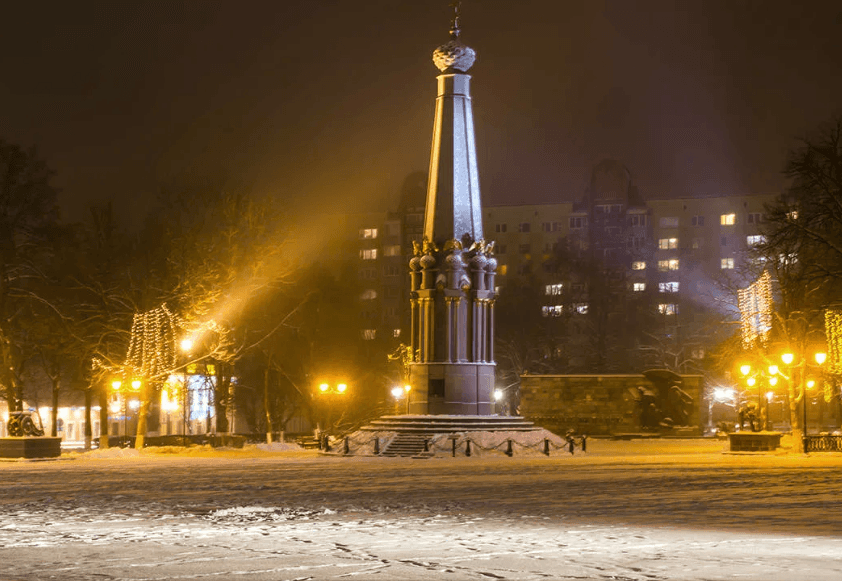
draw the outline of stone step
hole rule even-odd
[[[498,416],[428,416],[407,415],[403,416],[384,416],[361,428],[365,431],[391,431],[399,433],[416,434],[425,434],[448,433],[471,431],[527,431],[535,429],[534,423],[520,417]]]
[[[410,434],[398,433],[386,447],[381,454],[382,456],[393,457],[397,456],[402,457],[416,457],[424,453],[425,441],[428,439],[421,436]]]

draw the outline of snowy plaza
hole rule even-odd
[[[723,440],[674,440],[590,441],[587,453],[507,458],[503,455],[424,459],[323,456],[314,451],[249,448],[243,450],[175,449],[121,450],[65,454],[56,461],[0,461],[0,579],[11,581],[227,579],[284,580],[358,579],[591,579],[652,580],[681,579],[828,580],[842,578],[841,454],[728,454]]]

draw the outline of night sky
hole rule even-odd
[[[144,210],[162,185],[199,181],[250,187],[256,192],[278,196],[294,206],[316,200],[359,210],[393,205],[406,174],[427,169],[437,76],[430,53],[446,40],[451,12],[447,0],[151,1],[30,1],[3,5],[0,138],[25,146],[35,145],[56,173],[67,218],[80,219],[90,201],[112,197],[122,210]],[[581,198],[591,167],[606,156],[625,162],[645,197],[721,195],[781,190],[785,153],[801,137],[842,112],[842,3],[809,1],[464,0],[462,11],[463,41],[478,51],[472,82],[481,186],[486,205],[566,201]]]

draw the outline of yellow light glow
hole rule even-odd
[[[497,401],[501,400],[503,396],[503,392],[499,389],[495,389],[493,395],[494,395],[494,399]]]
[[[136,379],[131,382],[131,388],[135,390],[139,390],[142,384],[141,380],[137,379]]]
[[[826,353],[822,352],[817,352],[814,357],[817,364],[822,365],[825,363],[827,357]]]
[[[340,393],[344,393],[347,389],[347,385],[343,383],[341,383],[337,385],[337,391]]]
[[[781,355],[782,362],[786,365],[791,365],[794,360],[794,354],[789,352],[786,352]]]
[[[116,381],[112,381],[111,385],[114,390],[119,390],[122,384],[122,382],[118,380],[114,380]]]
[[[778,374],[779,370],[778,366],[773,364],[768,367],[768,371],[770,375],[774,375]]]
[[[403,395],[404,394],[404,390],[399,387],[394,387],[391,391],[392,396],[396,399],[400,399]]]
[[[813,389],[811,388],[815,387],[815,381],[811,379],[806,382],[806,385],[808,389]]]
[[[752,377],[751,377],[747,379],[747,382],[748,386],[753,387],[756,383],[756,378]]]
[[[329,387],[330,386],[326,383],[323,383],[319,385],[319,390],[323,393],[328,391]]]
[[[769,381],[770,386],[774,386],[777,385],[778,381],[778,378],[776,377],[771,377],[770,376]]]
[[[766,393],[766,398],[768,402],[771,402],[774,396],[774,392],[770,391]]]
[[[743,364],[740,368],[742,375],[747,376],[751,371],[751,366],[747,364]]]
[[[405,385],[404,388],[405,392],[409,393],[411,390],[412,389],[410,385]]]
[[[192,340],[193,339],[186,338],[181,341],[180,346],[181,350],[186,353],[189,353],[192,349],[194,344]]]

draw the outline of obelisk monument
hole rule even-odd
[[[414,257],[410,260],[411,314],[410,413],[438,415],[490,415],[494,413],[494,315],[496,260],[493,256],[493,244],[483,239],[481,202],[468,71],[476,58],[475,51],[460,41],[458,3],[450,31],[450,40],[433,51],[433,62],[440,71],[431,152],[423,241],[415,243]]]

